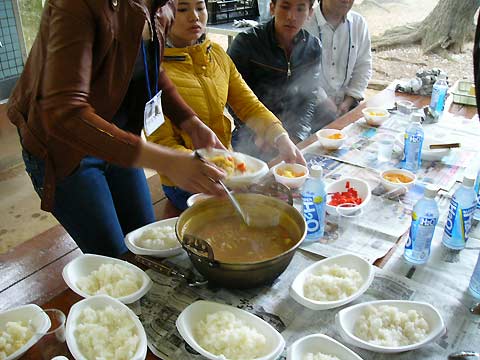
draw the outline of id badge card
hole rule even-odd
[[[160,90],[151,100],[146,103],[144,113],[144,129],[147,136],[149,136],[163,124],[165,120],[164,119],[163,111],[161,101],[161,95],[162,91]]]

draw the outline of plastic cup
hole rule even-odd
[[[65,326],[66,316],[61,310],[55,309],[47,309],[42,312],[47,314],[50,320],[51,325],[47,332],[42,337],[42,334],[36,334],[36,336],[41,337],[35,345],[35,351],[39,354],[41,359],[46,360],[50,360],[57,356],[68,356],[69,354],[68,348],[66,343]]]
[[[352,236],[356,230],[359,220],[363,213],[363,209],[358,209],[352,212],[352,207],[356,204],[347,203],[336,206],[336,221],[338,225],[338,229],[339,237],[343,238],[346,236]]]
[[[377,144],[378,146],[378,153],[377,158],[379,162],[387,162],[391,160],[392,156],[393,149],[395,141],[395,137],[391,135],[384,134],[379,137]]]

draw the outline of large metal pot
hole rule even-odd
[[[208,223],[211,219],[226,218],[236,214],[234,209],[229,200],[225,198],[211,198],[195,204],[181,214],[176,224],[176,232],[178,238],[187,252],[194,266],[209,282],[223,287],[234,288],[250,288],[272,282],[284,271],[290,262],[296,250],[303,240],[306,233],[306,225],[302,215],[292,206],[277,198],[251,193],[235,195],[242,207],[254,221],[253,226],[281,224],[290,230],[294,246],[283,253],[273,258],[255,262],[227,263],[216,260],[213,249],[205,242],[188,235],[200,224]]]

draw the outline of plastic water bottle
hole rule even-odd
[[[456,190],[451,200],[447,216],[442,243],[447,247],[453,249],[460,250],[464,248],[465,244],[468,239],[468,235],[471,227],[473,215],[476,208],[477,198],[474,188],[475,179],[469,175],[465,175],[461,187]]]
[[[325,227],[326,199],[326,192],[324,183],[322,179],[322,169],[321,165],[312,165],[310,172],[310,178],[307,179],[302,190],[303,214],[307,227],[306,241],[311,241],[318,240],[323,236]]]
[[[477,176],[474,187],[474,191],[476,192],[477,196],[477,200],[476,209],[474,213],[474,219],[476,220],[480,220],[480,171],[479,169]]]
[[[473,273],[469,284],[469,290],[470,292],[475,298],[480,299],[480,253]]]
[[[436,81],[433,86],[431,99],[430,106],[431,111],[438,117],[442,114],[444,109],[448,88],[447,78],[445,73],[440,73]]]
[[[429,257],[430,253],[431,244],[435,229],[439,216],[439,210],[435,198],[437,192],[437,188],[429,184],[425,190],[424,197],[419,200],[415,205],[413,209],[411,226],[408,239],[405,245],[404,258],[409,262],[415,264],[422,264],[426,263]]]
[[[421,164],[421,156],[422,146],[424,138],[424,132],[421,123],[422,118],[420,114],[415,114],[415,113],[411,115],[412,122],[407,128],[404,137],[404,152],[401,164],[403,168],[410,171],[415,172],[420,168]]]

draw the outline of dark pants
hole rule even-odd
[[[55,192],[55,204],[52,213],[55,217],[64,227],[83,252],[116,257],[127,251],[124,240],[126,234],[138,228],[155,221],[154,213],[149,189],[143,170],[135,168],[125,168],[113,165],[94,157],[86,156],[81,162],[79,166],[73,173],[62,180],[57,182]],[[27,171],[38,194],[42,197],[45,168],[44,161],[35,157],[23,149],[23,157]]]

